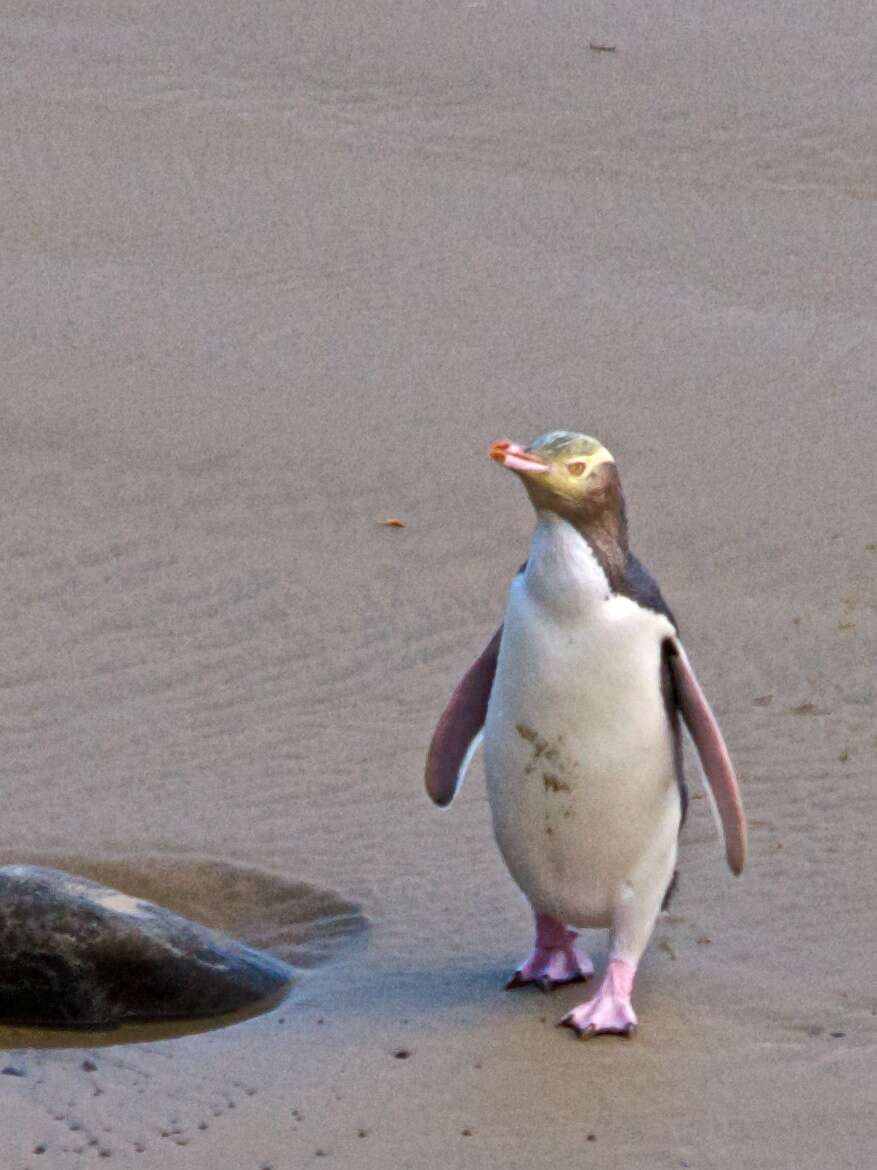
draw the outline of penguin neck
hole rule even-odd
[[[537,513],[537,525],[524,573],[524,582],[531,597],[560,620],[580,616],[591,607],[608,599],[612,593],[610,580],[593,546],[571,522],[552,511],[542,510]]]
[[[616,466],[613,462],[605,462],[596,468],[589,477],[587,493],[577,500],[567,499],[558,494],[544,495],[538,477],[525,479],[525,486],[539,517],[554,515],[556,519],[564,521],[576,531],[590,547],[613,592],[624,592],[626,587],[627,560],[629,549],[625,503]]]

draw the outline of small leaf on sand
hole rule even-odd
[[[790,713],[798,715],[810,715],[818,712],[817,706],[811,702],[805,702],[801,704],[790,708]]]
[[[394,528],[402,528],[406,527],[405,522],[397,518],[389,518],[381,522],[383,526]]]

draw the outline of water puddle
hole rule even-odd
[[[224,1028],[250,1020],[271,1011],[285,1000],[291,990],[288,988],[241,1011],[219,1015],[153,1022],[131,1022],[112,1028],[54,1028],[0,1024],[0,1050],[92,1048],[146,1043],[195,1035]]]

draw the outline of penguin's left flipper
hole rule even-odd
[[[735,773],[719,726],[698,682],[685,651],[678,639],[671,639],[668,656],[678,707],[698,752],[708,789],[713,799],[724,838],[727,862],[734,875],[741,872],[746,858],[747,838],[746,821]]]
[[[440,806],[447,806],[453,798],[464,777],[467,768],[480,742],[496,668],[502,632],[501,625],[483,652],[464,676],[452,694],[440,718],[432,738],[427,757],[425,773],[426,790],[433,801]]]

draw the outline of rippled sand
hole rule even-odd
[[[10,1053],[3,1077],[3,1169],[86,1167],[103,1150],[118,1168],[174,1163],[191,1170],[423,1167],[813,1168],[866,1166],[873,1155],[877,1030],[874,815],[875,357],[877,18],[872,4],[632,4],[338,0],[331,4],[28,3],[6,5],[0,54],[0,267],[0,751],[3,858],[157,859],[171,887],[190,861],[212,858],[304,883],[365,911],[373,930],[311,973],[282,1009],[219,1033],[114,1050]],[[421,788],[423,753],[447,693],[495,627],[510,576],[525,555],[531,520],[525,497],[485,459],[487,443],[504,434],[524,441],[554,425],[596,432],[619,458],[637,550],[659,574],[739,767],[752,824],[751,863],[739,882],[726,872],[703,801],[696,802],[685,835],[681,890],[642,967],[635,1042],[579,1044],[552,1026],[578,994],[505,996],[498,988],[529,946],[529,918],[492,846],[480,768],[448,814],[431,809]],[[265,903],[256,895],[236,920],[243,936]]]

